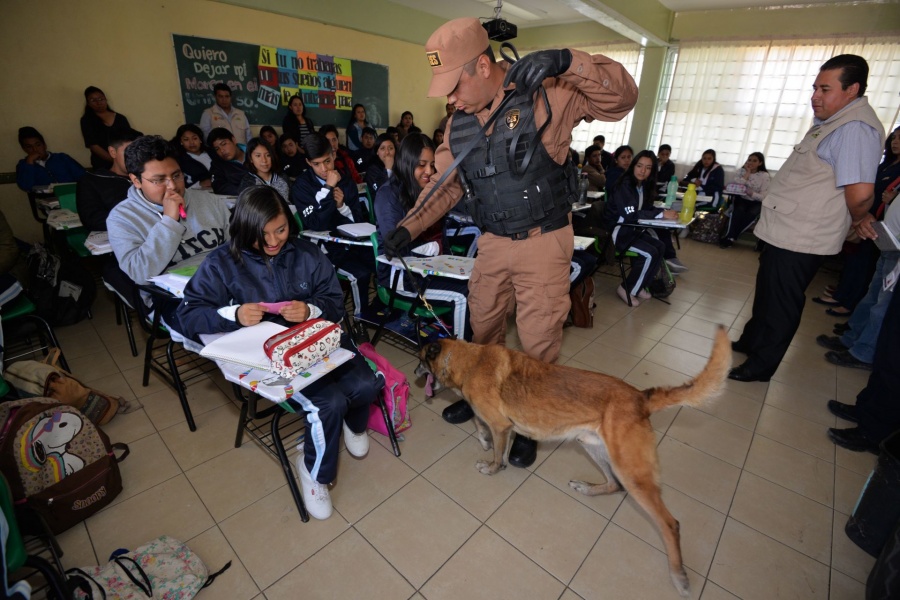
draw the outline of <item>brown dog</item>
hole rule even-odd
[[[606,483],[598,484],[570,480],[570,487],[586,495],[608,494],[625,488],[654,520],[665,543],[672,580],[681,595],[688,595],[689,582],[682,565],[679,524],[661,500],[656,442],[649,418],[650,414],[673,405],[698,406],[719,392],[731,365],[731,345],[724,328],[719,326],[712,354],[704,370],[693,380],[680,386],[639,390],[617,378],[570,367],[545,363],[498,345],[486,346],[448,339],[432,343],[422,349],[416,375],[433,378],[440,387],[452,388],[468,401],[474,411],[477,434],[485,450],[494,449],[494,461],[478,460],[476,466],[481,473],[491,475],[505,467],[511,433],[515,432],[536,440],[577,440],[604,473]]]

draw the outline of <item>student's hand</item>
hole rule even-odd
[[[892,190],[887,189],[883,192],[882,197],[882,202],[886,204],[890,204],[897,196],[900,191],[900,186],[896,189]]]
[[[332,187],[336,187],[338,183],[341,179],[340,173],[336,170],[332,170],[327,173],[326,178],[326,184]]]
[[[387,159],[383,162],[387,170],[391,171],[393,170],[394,162],[394,155],[391,155],[385,158]]]
[[[859,237],[863,239],[871,239],[873,240],[877,238],[877,234],[871,224],[876,221],[875,217],[869,213],[868,213],[859,221],[852,224],[852,230],[856,232]]]
[[[279,312],[284,319],[290,322],[298,323],[306,321],[309,317],[310,313],[310,309],[306,303],[301,301],[292,300],[290,305],[282,308]]]
[[[344,195],[343,191],[339,188],[334,188],[333,193],[334,199],[336,204],[339,209],[344,205]]]
[[[676,219],[678,216],[678,212],[670,209],[664,209],[663,214],[663,218],[666,219]]]
[[[261,321],[265,313],[265,309],[257,303],[245,303],[238,308],[236,315],[239,323],[244,326],[249,326],[257,324]]]
[[[180,214],[179,207],[184,205],[184,197],[172,188],[167,187],[163,200],[163,214],[170,217],[176,221],[180,221]]]
[[[26,157],[26,163],[30,165],[35,163],[39,158],[39,154],[35,153],[28,153]]]
[[[410,244],[411,240],[411,234],[406,228],[401,226],[388,234],[383,243],[384,251],[385,255],[390,259],[401,256],[401,250]]]

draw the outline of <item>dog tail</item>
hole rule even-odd
[[[661,410],[670,406],[677,405],[699,406],[717,395],[721,390],[731,366],[731,343],[728,337],[724,326],[720,325],[717,330],[711,355],[703,371],[692,380],[680,386],[651,388],[643,391],[647,397],[646,406],[651,413]]]

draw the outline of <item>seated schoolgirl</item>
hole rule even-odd
[[[720,206],[724,187],[724,171],[720,164],[716,162],[716,150],[707,148],[703,153],[701,158],[689,172],[682,181],[683,186],[694,182],[697,188],[698,195],[706,195],[710,200],[714,208]]]
[[[229,332],[267,320],[289,325],[319,317],[340,323],[344,316],[343,295],[333,267],[316,246],[298,237],[298,228],[284,199],[270,186],[256,186],[241,191],[230,226],[231,241],[208,255],[185,289],[185,300],[179,308],[184,334],[196,339],[203,333]],[[354,358],[291,397],[306,413],[307,427],[303,452],[297,464],[305,504],[310,514],[317,519],[326,519],[333,513],[328,487],[336,478],[339,444],[342,433],[349,453],[356,457],[364,457],[370,445],[366,431],[370,405],[375,399],[380,383],[345,333],[341,346],[355,352]],[[259,303],[291,301],[275,314],[268,313]]]
[[[409,133],[401,142],[399,154],[394,162],[393,176],[379,188],[374,201],[379,247],[379,254],[383,254],[383,240],[385,235],[395,229],[414,204],[421,191],[434,173],[434,146],[432,140],[422,133]],[[454,303],[454,334],[459,338],[471,339],[468,333],[467,296],[468,290],[466,281],[443,277],[432,277],[425,292],[426,299]],[[415,285],[423,286],[423,279],[417,276],[414,284],[408,272],[398,280],[397,291],[402,295],[415,297]],[[379,286],[391,288],[394,268],[384,263],[378,263],[376,274]],[[412,256],[414,248],[428,242],[430,237],[427,232],[400,252],[402,256]],[[434,250],[428,255],[438,255],[439,244],[433,242]]]
[[[644,289],[658,273],[666,248],[652,230],[629,226],[637,225],[639,219],[676,219],[677,211],[657,209],[641,210],[644,197],[655,197],[656,190],[657,161],[653,151],[643,150],[634,157],[624,174],[619,178],[614,192],[606,203],[603,216],[604,228],[611,231],[617,252],[633,251],[637,256],[631,259],[631,268],[624,285],[617,288],[617,294],[627,304],[630,297],[632,306],[638,306],[641,300],[651,298],[650,293]]]
[[[280,174],[281,170],[278,159],[273,147],[267,142],[261,138],[253,138],[248,142],[245,154],[245,165],[248,171],[241,180],[240,191],[253,186],[264,185],[274,188],[286,201],[289,197],[289,187],[287,182]]]
[[[626,144],[617,148],[613,154],[613,164],[606,171],[606,200],[608,201],[616,189],[616,185],[620,177],[628,168],[632,161],[634,152],[632,148]]]
[[[184,175],[186,187],[196,189],[211,189],[212,185],[210,171],[212,159],[203,141],[204,137],[202,131],[196,124],[183,124],[178,129],[174,137],[170,142],[177,152],[177,160]]]
[[[273,126],[268,125],[264,125],[261,129],[258,137],[264,141],[269,144],[272,149],[277,149],[279,144],[279,139],[278,135],[276,131]]]
[[[771,178],[766,168],[764,155],[759,152],[752,152],[733,183],[743,185],[746,190],[743,194],[732,196],[733,201],[732,212],[726,232],[719,242],[720,247],[725,248],[732,246],[736,238],[745,230],[760,216],[762,203],[767,194]]]

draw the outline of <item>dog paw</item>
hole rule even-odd
[[[609,482],[602,484],[596,484],[588,482],[573,480],[571,480],[568,485],[573,489],[585,495],[592,496],[613,493],[621,490],[620,486],[613,482]]]
[[[478,460],[475,465],[478,471],[486,475],[492,475],[496,473],[500,469],[495,463],[484,460]]]

